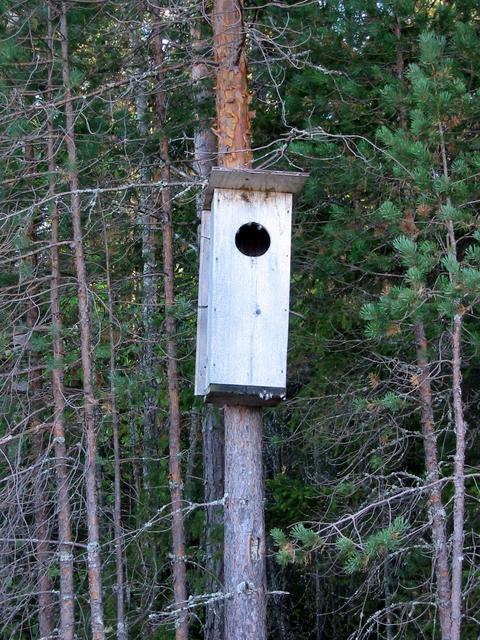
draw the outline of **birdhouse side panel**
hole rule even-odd
[[[207,337],[208,315],[208,289],[209,273],[210,229],[210,211],[202,211],[200,230],[200,254],[199,277],[197,324],[196,358],[195,377],[195,395],[200,396],[205,395],[206,391],[207,359]]]
[[[268,388],[282,392],[286,384],[286,370],[289,310],[291,224],[292,194],[216,189],[214,194],[211,224],[210,269],[208,307],[207,362],[206,386]]]

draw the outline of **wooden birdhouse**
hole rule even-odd
[[[202,215],[201,235],[195,394],[204,397],[207,402],[259,405],[276,403],[285,397],[289,313],[291,223],[293,195],[301,190],[309,174],[300,173],[254,170],[213,168],[205,196],[205,209]]]

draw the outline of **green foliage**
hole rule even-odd
[[[290,531],[290,536],[287,536],[280,528],[274,528],[269,532],[277,549],[275,555],[276,560],[279,565],[285,566],[291,563],[304,564],[309,561],[311,552],[322,545],[322,541],[317,533],[311,529],[307,529],[302,522],[293,525]]]
[[[336,543],[336,547],[343,562],[344,570],[350,575],[360,571],[367,571],[372,563],[376,560],[399,549],[403,541],[404,536],[408,533],[410,526],[409,522],[404,518],[399,516],[387,527],[369,536],[363,542],[355,544],[350,538],[343,536],[337,539]]]

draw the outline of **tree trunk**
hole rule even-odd
[[[192,67],[192,78],[195,104],[196,108],[196,124],[194,134],[194,170],[200,178],[207,178],[214,164],[216,156],[216,140],[210,119],[204,112],[207,106],[209,99],[214,97],[213,90],[207,82],[213,78],[211,68],[207,63],[205,56],[209,46],[206,38],[202,36],[202,25],[197,22],[192,23],[191,34],[193,56]],[[199,208],[198,213],[202,213]]]
[[[451,640],[460,640],[461,636],[462,608],[462,570],[463,564],[465,493],[465,446],[466,426],[464,421],[461,382],[462,382],[461,369],[461,348],[462,314],[455,314],[452,340],[453,352],[452,357],[453,381],[453,400],[456,440],[456,450],[454,468],[454,506],[453,515],[454,523],[452,545],[452,607]]]
[[[155,95],[155,104],[158,126],[161,132],[160,147],[160,157],[161,161],[160,178],[163,183],[161,198],[162,251],[164,278],[165,320],[169,414],[169,483],[172,507],[172,550],[174,599],[177,611],[177,616],[175,628],[176,640],[188,640],[188,619],[185,611],[178,611],[186,605],[187,597],[184,519],[182,511],[183,503],[183,487],[181,471],[181,434],[179,382],[177,362],[176,327],[173,309],[175,303],[174,284],[174,263],[171,194],[168,185],[170,179],[168,139],[163,132],[166,113],[166,99],[165,90],[162,85],[163,75],[161,68],[163,61],[162,37],[159,26],[159,15],[154,11],[156,21],[153,37],[155,62],[159,70],[159,88]]]
[[[158,388],[156,377],[156,363],[155,350],[158,334],[155,324],[155,317],[158,301],[158,278],[156,226],[157,222],[153,212],[151,197],[151,190],[147,188],[140,188],[140,199],[139,206],[141,218],[142,241],[143,279],[142,316],[143,330],[142,374],[145,382],[145,388],[143,426],[143,477],[145,493],[148,495],[151,474],[156,465],[157,451],[157,420],[158,408],[157,404]],[[147,98],[145,80],[138,84],[135,96],[135,101],[138,131],[144,140],[148,134],[147,121]],[[147,184],[151,177],[151,173],[145,161],[141,161],[140,172],[142,183]]]
[[[240,406],[225,407],[225,527],[224,542],[225,586],[226,597],[225,606],[225,640],[266,640],[266,586],[264,506],[264,489],[262,459],[262,409]]]
[[[203,459],[204,499],[207,504],[222,498],[224,494],[224,444],[222,423],[214,408],[207,405],[204,412],[203,427]],[[220,506],[207,506],[205,521],[205,568],[207,576],[207,583],[206,590],[210,593],[220,590],[223,583],[223,563],[221,537],[221,526],[223,522],[223,514]],[[220,600],[207,605],[204,635],[204,640],[224,640],[224,606]]]
[[[388,552],[386,552],[384,557],[383,568],[384,595],[386,615],[386,640],[394,640],[394,630],[392,610],[391,603],[392,605],[392,598],[390,586],[390,556]]]
[[[31,412],[32,416],[29,421],[29,428],[32,432],[32,459],[35,471],[33,477],[34,517],[35,525],[34,537],[39,540],[36,544],[38,607],[38,617],[40,638],[49,638],[54,630],[54,616],[52,590],[52,585],[48,570],[52,555],[49,540],[48,514],[44,460],[45,455],[44,434],[40,428],[42,421],[39,416],[39,396],[42,390],[42,370],[39,355],[29,347],[28,384],[29,401],[26,410]],[[34,283],[37,269],[37,256],[34,254],[27,258],[31,268],[31,284],[27,289],[27,308],[26,321],[28,339],[31,339],[40,320],[40,311],[37,300],[38,290]],[[27,167],[27,172],[32,172],[34,164],[33,151],[31,145],[27,144],[25,150],[25,159]],[[28,226],[27,235],[32,247],[36,241],[35,224],[33,217]]]
[[[266,577],[263,474],[262,457],[262,409],[256,407],[226,406],[224,410],[225,432],[225,501],[224,566],[226,599],[225,604],[225,640],[266,640]],[[248,92],[242,0],[215,0],[213,17],[215,60],[217,68],[216,87],[216,101],[218,148],[218,162],[220,166],[232,168],[251,167],[252,155],[250,144],[250,96]]]
[[[71,193],[71,211],[73,230],[75,268],[78,286],[78,302],[84,405],[84,421],[86,445],[85,468],[86,503],[88,538],[87,555],[92,636],[93,640],[104,640],[105,635],[104,631],[98,513],[98,503],[96,481],[96,463],[95,400],[93,384],[93,371],[91,337],[89,318],[88,283],[84,255],[80,205],[76,147],[74,129],[74,115],[70,83],[67,14],[66,4],[62,2],[60,22],[62,61],[62,72],[65,96],[66,131],[65,135],[69,164],[69,178]]]
[[[217,66],[216,87],[216,102],[218,149],[218,166],[229,167],[250,167],[253,159],[250,144],[250,135],[251,125],[249,107],[251,98],[248,92],[247,79],[247,67],[245,51],[245,37],[243,19],[243,0],[215,0],[213,20],[215,60]]]
[[[69,491],[68,469],[64,422],[65,400],[63,357],[64,351],[62,332],[62,321],[60,309],[60,268],[58,243],[59,239],[59,213],[57,203],[53,198],[51,217],[51,289],[50,293],[53,335],[53,354],[54,362],[51,375],[54,410],[53,421],[55,468],[57,488],[60,580],[60,630],[62,640],[72,640],[75,636],[75,621],[73,575],[74,565],[71,524],[71,505]],[[47,124],[48,135],[47,146],[49,181],[49,197],[53,197],[55,193],[54,128],[50,118]],[[48,42],[51,63],[48,74],[48,86],[49,96],[53,91],[54,38],[53,17],[53,10],[50,2],[48,8]]]
[[[205,179],[209,176],[216,157],[216,140],[210,119],[204,113],[209,99],[214,97],[213,90],[207,82],[213,78],[211,68],[206,62],[205,56],[208,49],[208,40],[202,36],[202,25],[198,20],[191,25],[191,35],[193,56],[192,67],[192,77],[196,110],[196,124],[194,136],[194,168],[198,176]],[[206,406],[202,418],[203,456],[204,499],[207,504],[222,498],[224,494],[224,451],[223,426],[220,418],[212,407]],[[219,506],[207,506],[206,511],[204,536],[205,553],[206,591],[211,593],[218,591],[223,583],[223,566],[222,543],[220,537],[220,531],[223,520],[223,514]],[[204,633],[204,640],[224,640],[224,612],[223,602],[217,601],[206,605],[206,615]],[[201,217],[202,193],[197,201],[197,216]]]
[[[462,617],[462,577],[465,515],[465,446],[466,428],[464,417],[462,394],[461,355],[461,342],[464,310],[460,308],[455,315],[453,321],[452,344],[452,388],[456,442],[456,449],[454,463],[454,496],[453,519],[452,554],[451,617],[451,640],[460,640]],[[452,220],[446,220],[448,252],[457,259],[457,244],[454,225]],[[444,178],[447,183],[450,181],[444,132],[442,123],[439,123],[440,144]],[[455,275],[450,272],[450,280],[453,285],[457,284]],[[447,197],[447,204],[451,207],[451,200]]]
[[[128,633],[125,618],[125,596],[124,573],[123,542],[123,533],[121,517],[121,473],[119,427],[119,418],[117,410],[115,381],[116,365],[116,348],[113,329],[114,325],[113,300],[110,266],[110,259],[106,229],[104,220],[104,238],[108,304],[110,356],[110,385],[112,428],[114,455],[114,512],[113,516],[114,526],[114,540],[116,571],[116,584],[117,622],[117,640],[128,640]]]
[[[427,476],[426,482],[433,485],[428,492],[428,503],[431,521],[433,545],[434,562],[437,586],[438,613],[440,621],[442,640],[450,640],[451,616],[451,591],[448,561],[448,550],[446,528],[446,514],[441,495],[440,476],[437,454],[437,440],[435,430],[430,374],[427,352],[428,345],[423,322],[417,322],[415,326],[415,334],[417,354],[417,362],[420,374],[419,395],[421,414],[421,423],[424,446]]]
[[[402,28],[400,16],[396,16],[395,21],[396,52],[396,75],[401,85],[404,85],[404,70],[405,66],[404,61],[404,57],[401,40],[402,38]],[[400,127],[405,131],[407,127],[407,117],[405,107],[401,106],[399,110],[399,121]]]

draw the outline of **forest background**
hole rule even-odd
[[[210,3],[3,0],[0,33],[0,262],[0,638],[173,638],[187,624],[190,639],[221,640],[222,414],[193,397],[198,266],[198,214],[207,175],[216,162],[213,47]],[[295,207],[287,401],[264,415],[264,456],[268,542],[269,637],[277,639],[460,638],[476,640],[480,632],[479,485],[479,418],[480,174],[480,11],[476,0],[266,2],[250,0],[244,12],[255,168],[310,171],[311,176]],[[172,522],[185,530],[185,551],[172,550]],[[186,613],[173,612],[180,580],[189,598]]]

